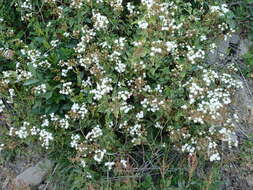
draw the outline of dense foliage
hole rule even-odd
[[[234,79],[232,73],[237,71],[232,65],[227,71],[216,70],[206,63],[207,52],[215,50],[215,39],[226,39],[235,31],[226,21],[232,14],[225,3],[212,0],[142,0],[136,1],[114,0],[14,0],[6,1],[2,0],[0,6],[0,72],[0,93],[3,98],[0,102],[0,111],[4,114],[11,112],[13,116],[11,127],[2,130],[0,140],[2,149],[8,150],[13,147],[13,142],[31,143],[38,140],[42,146],[58,158],[68,160],[81,166],[88,180],[105,176],[129,175],[138,164],[134,162],[134,153],[142,150],[151,157],[159,153],[168,154],[172,151],[181,152],[190,158],[201,157],[211,161],[220,161],[222,153],[219,147],[220,142],[227,142],[229,148],[238,144],[235,136],[233,122],[237,120],[237,116],[229,111],[228,106],[232,101],[232,95],[235,89],[240,87],[241,83]],[[157,159],[156,165],[160,167],[167,159]]]

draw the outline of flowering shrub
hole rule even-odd
[[[194,0],[148,0],[134,1],[112,0],[54,0],[16,1],[4,1],[0,12],[1,20],[0,37],[2,46],[0,50],[1,58],[1,93],[4,98],[0,102],[0,112],[4,113],[8,112],[7,105],[12,105],[13,109],[20,107],[16,102],[23,102],[28,113],[19,110],[10,128],[4,131],[5,135],[0,139],[1,149],[8,149],[9,139],[25,141],[39,140],[44,148],[53,151],[68,151],[66,158],[80,165],[85,170],[87,178],[92,178],[97,173],[102,176],[104,171],[131,168],[130,153],[142,147],[148,152],[157,149],[166,149],[172,144],[177,151],[192,155],[204,156],[207,160],[216,161],[222,159],[218,144],[223,140],[230,146],[237,145],[233,123],[236,119],[236,115],[231,114],[228,109],[234,90],[242,85],[230,74],[236,69],[232,67],[229,71],[216,70],[205,62],[206,53],[215,49],[214,39],[228,38],[234,31],[225,21],[230,12],[226,4],[218,4],[214,1]]]

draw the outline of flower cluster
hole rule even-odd
[[[42,84],[34,88],[35,93],[38,94],[46,93],[46,85],[44,84]]]
[[[94,21],[94,28],[98,30],[106,29],[108,24],[109,24],[109,22],[106,16],[102,15],[98,12],[96,14],[94,11],[93,16],[94,17],[92,17]]]
[[[94,95],[93,99],[95,100],[99,100],[105,95],[111,92],[113,88],[110,86],[110,82],[113,81],[109,78],[103,78],[100,83],[97,83],[97,85],[96,89],[91,90],[90,93],[94,94]]]
[[[65,82],[67,83],[63,83],[62,88],[59,92],[60,94],[69,95],[71,94],[72,90],[71,88],[72,82]]]
[[[84,104],[80,106],[79,104],[75,103],[74,103],[71,108],[70,113],[71,118],[77,119],[82,118],[80,119],[84,119],[85,115],[89,112],[88,111],[85,104]]]
[[[86,177],[91,178],[93,172],[101,171],[99,175],[104,175],[104,171],[113,172],[112,168],[131,168],[131,162],[125,156],[133,150],[139,150],[140,145],[148,145],[151,138],[158,147],[174,146],[178,151],[190,154],[203,155],[211,161],[219,161],[222,155],[219,149],[219,141],[225,141],[230,147],[238,143],[234,132],[233,119],[228,108],[231,103],[234,90],[242,85],[231,73],[219,72],[204,62],[208,51],[215,50],[214,38],[226,38],[234,31],[224,18],[229,11],[225,4],[217,5],[215,1],[190,1],[186,3],[182,0],[146,0],[127,2],[120,0],[80,0],[62,1],[50,0],[34,2],[27,0],[15,6],[22,17],[19,21],[25,32],[18,32],[17,23],[6,23],[7,17],[1,20],[6,31],[0,36],[6,48],[0,48],[0,56],[4,61],[0,78],[1,94],[5,95],[0,100],[0,112],[6,112],[6,103],[24,102],[13,107],[20,107],[27,103],[27,113],[17,114],[26,118],[14,118],[16,125],[7,132],[10,137],[17,137],[23,141],[30,138],[40,140],[43,147],[55,149],[66,147],[74,158],[65,158],[77,162],[84,168]],[[147,151],[156,152],[149,146],[141,146]],[[20,126],[20,120],[27,121]],[[231,67],[232,72],[237,70]]]
[[[98,125],[94,127],[85,137],[86,140],[91,141],[92,141],[97,138],[103,135],[103,133],[99,126]]]
[[[38,136],[40,141],[43,143],[41,145],[47,149],[49,148],[49,142],[53,140],[53,136],[52,133],[49,132],[44,129],[39,129],[41,128],[35,127],[36,126],[31,127],[31,124],[25,121],[24,121],[22,125],[22,126],[17,129],[13,127],[10,128],[9,133],[10,136],[16,136],[20,138],[21,139],[25,139],[31,135],[34,136]]]
[[[220,154],[218,151],[218,145],[214,139],[218,137],[220,141],[228,142],[228,145],[231,149],[232,145],[237,146],[238,144],[237,138],[234,131],[234,126],[233,122],[234,118],[230,116],[228,106],[232,102],[231,97],[235,89],[242,87],[242,82],[236,80],[230,75],[226,73],[220,73],[213,70],[207,70],[200,66],[200,70],[202,73],[201,78],[192,78],[183,86],[188,86],[189,92],[189,99],[188,104],[181,106],[182,109],[187,110],[188,114],[188,119],[196,124],[207,125],[211,125],[207,134],[205,131],[199,130],[198,133],[203,137],[198,140],[208,142],[208,146],[198,145],[194,139],[194,143],[182,145],[182,151],[191,153],[195,152],[195,149],[205,149],[208,155],[210,161],[217,161],[221,159]],[[183,136],[189,138],[192,140],[193,138],[188,134]],[[190,105],[195,105],[195,110],[194,108]]]
[[[220,6],[211,6],[210,8],[211,12],[216,13],[217,13],[222,16],[223,16],[230,11],[228,8],[229,7],[225,4],[221,4]]]
[[[70,6],[71,7],[79,9],[84,5],[82,0],[72,0]]]

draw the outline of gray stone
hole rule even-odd
[[[247,39],[242,39],[240,42],[240,46],[239,47],[240,51],[239,54],[241,55],[245,55],[253,45],[253,42],[251,40]]]
[[[253,132],[253,127],[252,129],[253,123],[253,81],[251,80],[245,80],[244,83],[243,88],[242,88],[238,90],[237,91],[234,97],[234,103],[233,105],[239,117],[239,121],[244,124],[244,127],[247,132],[248,133],[249,133]]]
[[[240,38],[239,34],[231,34],[233,35],[229,38],[229,42],[233,44],[239,44],[240,42]]]
[[[206,60],[208,64],[216,64],[222,60],[225,56],[227,53],[229,46],[229,39],[225,40],[227,41],[223,40],[216,42],[216,46],[217,46],[215,50],[213,52],[209,52],[207,56],[207,60]]]
[[[241,39],[239,35],[240,34],[233,34],[231,37],[226,40],[217,40],[215,43],[217,47],[214,51],[215,52],[210,52],[207,54],[207,58],[206,60],[208,64],[216,64],[220,65],[223,61],[228,55],[230,45],[231,46],[232,46],[236,49],[237,53],[238,56],[242,56],[246,54],[253,45],[253,44],[252,40],[246,39]]]
[[[31,187],[38,186],[45,178],[49,173],[51,170],[53,166],[53,162],[47,159],[41,161],[33,167],[31,167],[27,169],[22,173],[15,178],[14,181],[14,185],[16,188],[25,187],[23,186]]]
[[[253,187],[253,175],[249,175],[249,177],[248,175],[246,179],[248,184],[252,189]]]

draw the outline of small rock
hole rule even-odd
[[[229,39],[226,40],[218,40],[220,41],[216,42],[216,46],[217,46],[215,50],[213,52],[209,52],[207,58],[207,60],[206,60],[208,64],[216,64],[223,61],[220,61],[225,57],[224,54],[225,56],[228,52],[229,44]]]
[[[223,59],[225,59],[227,55],[228,57],[229,47],[234,46],[234,48],[238,47],[237,52],[239,56],[242,56],[246,54],[253,45],[252,41],[248,39],[241,39],[239,35],[235,33],[229,38],[225,40],[217,40],[216,44],[217,48],[212,53],[210,52],[208,53],[207,60],[206,60],[208,64],[217,64],[222,63]]]
[[[253,125],[253,100],[251,92],[252,94],[253,92],[253,81],[251,80],[246,80],[244,83],[243,88],[242,88],[238,90],[237,91],[234,97],[234,105],[233,105],[236,110],[237,114],[238,114],[240,123],[244,123],[246,125],[245,128],[250,127],[248,133],[253,132],[253,128],[249,126],[251,126],[252,123]],[[247,84],[247,85],[245,84],[246,82]]]
[[[38,186],[45,178],[49,173],[53,166],[53,162],[47,159],[41,161],[33,167],[31,167],[27,169],[22,173],[15,178],[14,181],[14,185],[17,189],[18,188],[25,186],[31,187]]]
[[[242,39],[240,42],[240,46],[239,47],[240,51],[240,55],[246,55],[244,54],[248,53],[249,50],[253,45],[252,41],[248,39]]]
[[[233,44],[239,44],[241,39],[240,38],[239,34],[233,33],[235,34],[231,34],[233,35],[229,38],[229,42]]]
[[[250,176],[247,176],[246,180],[247,180],[248,185],[253,188],[253,175],[248,175]]]

